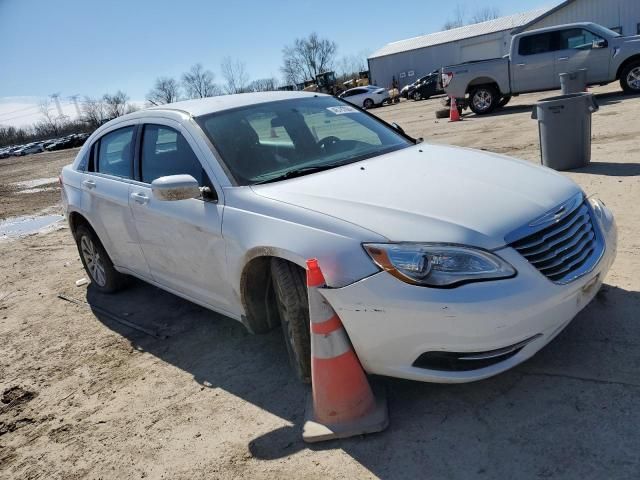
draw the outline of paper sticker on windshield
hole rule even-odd
[[[333,107],[327,107],[327,111],[328,110],[337,115],[345,114],[350,113],[356,113],[359,111],[353,107],[349,106],[335,106]]]

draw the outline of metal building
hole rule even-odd
[[[512,35],[520,31],[529,30],[567,23],[587,21],[594,22],[615,30],[624,35],[635,35],[640,33],[640,0],[566,0],[554,8],[538,10],[509,16],[477,24],[389,43],[373,53],[368,59],[371,83],[385,87],[390,87],[395,77],[400,87],[413,82],[419,77],[444,66],[468,61],[498,58],[508,53]]]

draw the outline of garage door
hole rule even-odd
[[[461,61],[464,62],[497,58],[502,57],[502,40],[492,40],[488,41],[464,46],[461,49]]]

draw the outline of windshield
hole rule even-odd
[[[305,173],[312,173],[315,167],[324,168],[336,167],[387,153],[414,145],[411,141],[375,118],[333,97],[320,96],[263,103],[197,117],[196,120],[218,151],[227,168],[239,185],[248,185],[278,180],[303,169]]]

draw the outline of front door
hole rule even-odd
[[[180,174],[190,174],[204,187],[213,188],[210,178],[195,152],[197,148],[189,133],[176,122],[158,119],[158,123],[143,125],[140,153],[138,163],[137,181],[132,184],[129,197],[142,249],[153,279],[161,285],[218,309],[226,311],[230,304],[229,297],[230,288],[227,281],[225,247],[222,235],[222,217],[223,205],[210,198],[203,198],[172,201],[159,200],[152,195],[151,182],[159,177]]]
[[[606,43],[605,39],[584,28],[572,28],[559,31],[558,36],[559,49],[556,53],[556,64],[555,68],[558,88],[560,87],[559,74],[568,73],[587,68],[587,84],[595,84],[607,81],[609,76],[610,60],[611,55],[609,49],[604,47]]]

